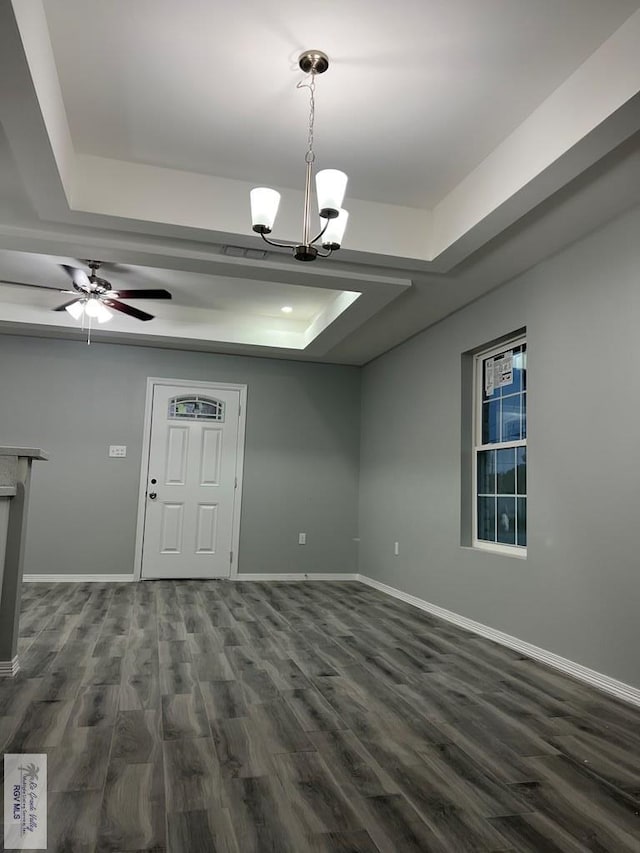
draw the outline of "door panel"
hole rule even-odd
[[[196,549],[197,553],[209,553],[211,554],[216,552],[217,533],[217,519],[218,509],[217,505],[206,505],[200,504],[198,508],[196,540]]]
[[[142,578],[212,578],[229,576],[236,494],[240,392],[233,389],[156,384],[153,389],[152,416],[142,566]]]
[[[200,484],[203,486],[220,486],[220,468],[222,444],[222,429],[218,427],[205,427],[203,430],[200,459]]]
[[[181,547],[183,528],[183,504],[177,504],[163,503],[161,506],[161,535],[160,550],[162,554],[173,553],[177,554],[181,552]]]
[[[165,485],[185,485],[187,468],[187,459],[189,439],[189,434],[188,427],[169,427],[167,433],[165,480]]]

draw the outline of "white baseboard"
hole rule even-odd
[[[239,573],[230,580],[245,581],[286,581],[293,580],[302,581],[306,580],[311,581],[355,581],[359,580],[358,574],[326,573],[273,573],[269,574],[251,573]]]
[[[12,660],[8,661],[0,661],[0,677],[12,677],[16,675],[20,669],[18,658],[17,654]]]
[[[640,706],[640,689],[617,680],[517,638],[443,608],[363,575],[358,575],[357,579],[367,585],[454,624],[464,629],[522,653],[529,657],[542,662],[560,671],[631,704]]]
[[[329,573],[273,573],[269,574],[253,573],[240,573],[229,580],[248,581],[280,581],[295,580],[302,581],[306,580],[313,581],[340,581],[344,580],[355,581],[359,579],[357,574]],[[118,583],[135,581],[134,575],[114,574],[31,574],[23,576],[23,581],[29,583],[38,583],[42,582],[57,583],[111,582]]]
[[[74,583],[97,582],[103,583],[107,582],[120,583],[134,581],[134,574],[114,574],[31,574],[23,576],[23,582],[30,583]]]

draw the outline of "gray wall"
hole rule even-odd
[[[356,572],[360,370],[356,368],[93,343],[89,348],[85,343],[0,335],[0,443],[40,446],[51,454],[51,461],[35,463],[25,567],[25,573],[131,573],[133,565],[146,384],[147,376],[244,383],[248,385],[247,419],[239,568],[240,572]],[[127,444],[129,453],[125,460],[107,458],[109,444]],[[307,546],[298,546],[298,531],[307,531]]]
[[[360,572],[419,597],[632,684],[640,686],[640,440],[640,356],[637,343],[640,326],[640,210],[635,210],[374,362],[363,371],[360,515]],[[527,326],[529,402],[529,546],[526,560],[461,548],[461,354],[522,327]],[[400,556],[393,557],[393,541],[400,541]]]

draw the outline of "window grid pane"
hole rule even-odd
[[[496,450],[497,494],[507,494],[511,495],[515,494],[515,484],[516,462],[515,448]]]
[[[517,545],[524,547],[527,545],[527,503],[526,498],[517,498],[517,519],[516,523],[517,539]]]
[[[517,454],[517,495],[526,495],[527,491],[527,451],[526,447],[519,447],[516,452]]]
[[[495,451],[491,450],[478,452],[478,494],[490,495],[495,494],[496,487],[495,474]]]
[[[500,400],[495,400],[484,404],[482,410],[483,417],[482,438],[482,444],[498,443],[500,439],[499,435],[500,417]]]
[[[516,394],[501,398],[501,441],[513,441],[521,439],[522,405],[522,394]]]
[[[516,528],[516,502],[515,497],[506,497],[500,496],[497,500],[497,531],[498,529],[497,541],[503,544],[507,544],[514,545],[516,540],[515,534]]]
[[[496,542],[495,517],[495,497],[478,497],[477,501],[478,509],[478,539],[492,542]]]

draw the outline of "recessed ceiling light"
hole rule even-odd
[[[292,313],[293,309],[292,306],[290,306],[286,305],[288,306],[283,306],[281,309],[282,312],[287,314]]]

